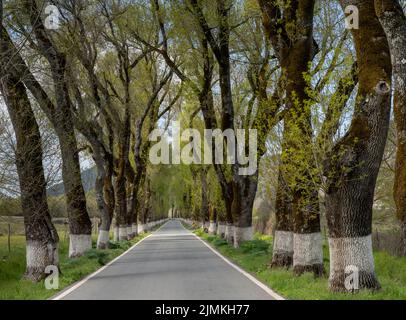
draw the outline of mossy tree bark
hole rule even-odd
[[[274,236],[273,255],[271,265],[271,267],[290,267],[293,263],[293,235],[292,212],[292,200],[290,192],[280,168],[278,176],[278,184],[276,196],[275,211],[275,227]]]
[[[284,129],[276,208],[277,228],[275,233],[273,266],[289,266],[293,260],[294,271],[297,275],[310,270],[319,277],[323,271],[322,252],[318,198],[318,186],[314,183],[312,174],[315,170],[312,149],[312,142],[313,132],[311,124],[310,99],[307,93],[309,86],[305,76],[309,71],[309,66],[318,49],[313,37],[314,0],[296,1],[280,4],[271,0],[258,0],[262,11],[264,28],[270,40],[280,64],[282,71],[282,79],[286,92],[287,113],[284,118]]]
[[[388,132],[390,115],[391,81],[391,65],[389,49],[383,29],[376,15],[373,1],[351,0],[340,0],[343,9],[350,5],[355,5],[359,10],[359,29],[352,29],[359,70],[359,85],[354,114],[349,130],[346,134],[334,147],[329,158],[326,162],[325,170],[328,186],[326,193],[326,213],[329,231],[330,259],[330,276],[329,282],[331,291],[345,291],[365,288],[370,289],[379,289],[380,285],[375,275],[371,241],[373,196],[377,177],[383,154]],[[347,285],[348,277],[353,277],[358,282]]]
[[[397,134],[397,149],[395,169],[394,197],[396,205],[397,215],[401,225],[402,239],[401,245],[406,255],[406,19],[405,14],[398,0],[375,0],[375,10],[388,39],[393,67],[394,91],[394,111]]]

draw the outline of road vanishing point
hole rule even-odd
[[[190,231],[184,228],[179,220],[169,220],[159,229],[139,242],[119,257],[83,280],[66,289],[52,299],[59,300],[109,300],[113,299],[124,300],[273,300],[282,298],[266,286],[222,256]]]

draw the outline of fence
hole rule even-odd
[[[13,249],[13,241],[17,241],[15,237],[22,238],[25,234],[24,220],[23,217],[17,216],[0,216],[0,239],[0,243],[1,249],[6,250],[10,253]],[[67,218],[53,218],[52,221],[56,228],[61,242],[69,241],[69,227]],[[99,218],[93,216],[92,221],[92,235],[98,235]],[[21,242],[21,239],[17,240]]]

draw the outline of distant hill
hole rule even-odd
[[[96,167],[93,167],[85,170],[81,173],[83,186],[84,187],[84,191],[87,192],[95,188],[94,187],[94,186],[96,178]],[[47,189],[47,195],[50,196],[59,196],[64,195],[65,192],[63,183],[62,182],[60,183],[52,186]]]

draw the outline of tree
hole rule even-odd
[[[0,40],[0,70],[2,74],[1,89],[13,126],[17,143],[15,153],[16,163],[21,193],[21,205],[23,210],[26,241],[26,265],[25,278],[34,281],[41,281],[46,275],[46,267],[52,265],[59,267],[58,248],[59,237],[52,222],[46,197],[46,182],[42,162],[43,158],[40,131],[25,88],[18,75],[14,74],[10,66],[13,62],[12,56],[13,52],[9,42],[3,40],[8,37],[5,29],[1,23],[0,30],[2,36]]]
[[[397,216],[401,224],[403,247],[406,253],[406,188],[405,184],[406,178],[406,94],[405,86],[406,80],[406,18],[403,10],[398,0],[388,0],[386,1],[375,1],[375,10],[377,15],[386,34],[390,49],[393,66],[394,91],[394,110],[397,133],[397,148],[395,170],[394,196],[395,200]]]
[[[310,270],[319,276],[323,273],[323,260],[320,227],[318,191],[312,180],[314,165],[312,145],[313,132],[311,122],[310,98],[308,94],[309,84],[306,76],[309,72],[309,66],[318,51],[318,46],[313,37],[313,31],[314,1],[293,1],[279,5],[274,1],[261,1],[259,2],[263,15],[263,24],[280,64],[282,71],[282,79],[286,92],[287,111],[284,117],[284,129],[280,170],[276,204],[277,228],[275,235],[274,247],[273,266],[289,266],[293,261],[294,273],[299,274]]]
[[[390,112],[391,63],[388,46],[384,32],[376,16],[373,1],[342,1],[340,3],[344,10],[348,5],[355,5],[359,10],[359,29],[351,29],[357,55],[357,62],[359,70],[359,85],[355,108],[350,128],[342,139],[333,148],[325,166],[325,172],[328,182],[326,193],[326,214],[328,222],[330,255],[330,288],[334,291],[344,291],[352,288],[346,288],[346,276],[350,273],[357,272],[359,282],[357,288],[378,289],[380,286],[375,274],[371,238],[373,196],[377,177],[383,154],[388,132]]]
[[[9,44],[9,48],[12,52],[12,72],[18,76],[32,94],[52,124],[58,136],[63,161],[62,172],[65,190],[67,207],[69,217],[70,237],[69,257],[80,256],[91,247],[91,222],[87,212],[85,195],[82,184],[76,138],[71,113],[71,103],[68,90],[66,73],[68,69],[65,52],[59,51],[43,24],[41,19],[37,19],[40,15],[36,2],[23,0],[24,12],[29,20],[37,42],[32,41],[31,44],[37,49],[38,53],[48,61],[51,70],[55,100],[51,98],[34,76],[25,62],[22,58],[20,53],[7,35],[3,34],[2,39]]]

